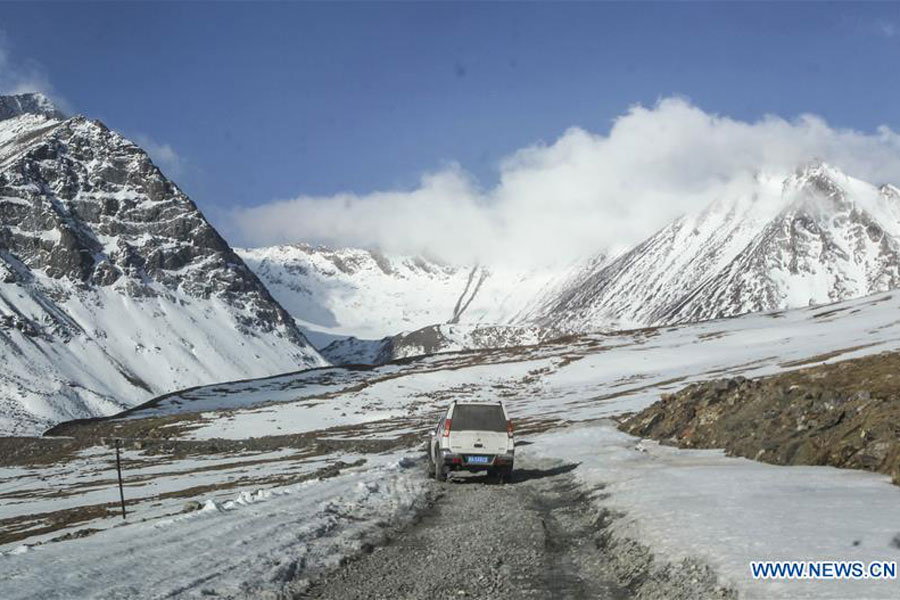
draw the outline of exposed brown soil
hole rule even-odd
[[[106,503],[79,507],[40,514],[28,515],[0,520],[0,545],[17,542],[34,536],[46,534],[83,523],[109,517],[121,516],[119,505],[115,503]]]
[[[808,368],[754,380],[739,377],[689,385],[675,394],[668,394],[646,409],[623,420],[619,428],[631,434],[655,439],[664,443],[693,448],[723,448],[729,454],[777,464],[826,465],[874,471],[891,475],[895,483],[900,484],[900,353],[884,353],[877,355]]]
[[[168,416],[126,420],[97,420],[65,423],[57,427],[56,434],[70,436],[63,438],[0,438],[0,466],[46,464],[70,459],[79,450],[98,445],[111,446],[117,438],[122,440],[125,448],[143,451],[146,455],[167,455],[173,458],[181,458],[194,455],[215,455],[231,453],[263,452],[287,448],[305,449],[321,454],[335,450],[367,452],[381,452],[412,445],[418,441],[419,433],[407,433],[388,438],[372,439],[352,438],[353,433],[364,434],[362,425],[342,426],[309,432],[233,440],[227,439],[193,440],[178,439],[199,415],[193,413]]]
[[[0,545],[11,543],[75,526],[79,524],[104,518],[120,518],[120,504],[115,502],[88,505],[39,514],[33,514],[0,520]],[[365,459],[359,459],[351,463],[337,461],[314,471],[296,475],[276,474],[266,477],[253,479],[253,485],[287,486],[313,479],[326,479],[337,476],[344,469],[359,466],[365,463]],[[165,492],[153,497],[157,500],[172,498],[191,498],[210,493],[246,486],[248,482],[243,478]],[[95,533],[98,529],[83,529],[78,536],[83,537]],[[129,505],[145,501],[140,499],[130,501],[126,499],[126,510]],[[50,541],[69,539],[64,535]]]
[[[28,465],[41,466],[70,459],[78,451],[85,448],[89,445],[80,440],[70,439],[53,439],[26,437],[0,437],[0,466],[13,466]]]
[[[813,356],[803,359],[782,363],[780,366],[784,368],[793,368],[826,361],[848,353],[873,346],[878,344],[873,343],[871,344],[867,344],[840,349],[826,353]]]
[[[542,433],[555,429],[568,426],[572,423],[561,419],[551,418],[526,418],[514,420],[515,432],[516,436],[520,437]]]
[[[641,386],[627,388],[620,391],[600,395],[590,399],[592,401],[605,401],[625,396],[628,396],[644,390],[658,387],[663,388],[682,382],[686,377],[682,376]],[[576,400],[568,402],[568,404],[582,404],[585,400]],[[612,387],[620,387],[624,384],[618,384]]]

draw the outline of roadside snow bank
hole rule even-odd
[[[304,590],[309,576],[319,569],[334,566],[345,556],[356,552],[370,538],[379,536],[385,528],[405,523],[427,504],[424,470],[406,452],[370,456],[367,465],[325,480],[314,480],[271,490],[247,490],[224,502],[207,501],[200,510],[168,518],[118,526],[86,538],[29,547],[24,545],[0,555],[0,599],[123,598],[287,596]]]
[[[753,580],[750,571],[750,560],[807,560],[900,561],[900,549],[893,540],[900,530],[900,487],[894,486],[886,476],[828,467],[784,467],[727,457],[717,450],[687,450],[664,446],[619,432],[611,422],[593,426],[581,426],[536,437],[533,444],[516,451],[522,456],[547,456],[581,464],[572,472],[588,486],[604,486],[602,505],[624,515],[613,523],[614,536],[632,538],[652,548],[661,560],[675,563],[692,556],[714,567],[721,583],[738,590],[742,598],[762,599],[781,598],[900,598],[900,580]]]

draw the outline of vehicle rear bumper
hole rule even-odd
[[[443,454],[443,463],[448,470],[482,471],[497,468],[512,468],[514,461],[514,454],[499,454],[495,455],[485,454],[480,454],[476,455],[445,452]],[[474,463],[466,461],[469,456],[487,456],[489,460],[487,463]]]

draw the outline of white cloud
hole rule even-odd
[[[0,30],[0,94],[19,94],[33,92],[40,92],[52,100],[58,109],[66,113],[71,112],[69,103],[55,90],[43,68],[38,63],[29,60],[16,62],[11,60],[9,47],[4,33]]]
[[[184,174],[185,162],[170,144],[158,142],[147,135],[139,134],[132,136],[133,141],[145,151],[151,158],[156,165],[170,178],[175,178]]]
[[[501,163],[499,184],[484,191],[457,165],[423,177],[416,189],[321,197],[305,196],[238,211],[233,216],[235,227],[247,243],[258,245],[303,241],[340,246],[379,247],[386,251],[436,256],[451,261],[483,260],[489,262],[569,259],[602,250],[618,250],[636,243],[683,212],[699,210],[724,193],[739,193],[758,171],[784,176],[812,159],[826,160],[852,175],[875,183],[900,182],[900,136],[884,125],[872,134],[831,127],[820,117],[805,115],[790,121],[772,115],[751,123],[707,113],[682,98],[665,98],[652,107],[635,106],[616,120],[606,136],[573,127],[551,144],[537,144],[518,151]]]

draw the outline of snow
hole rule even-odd
[[[596,419],[639,409],[656,399],[659,393],[697,379],[741,373],[752,377],[793,368],[792,361],[824,362],[820,354],[844,350],[837,360],[900,348],[900,300],[892,294],[881,294],[832,306],[767,314],[612,336],[587,336],[571,344],[494,352],[475,361],[472,354],[430,357],[381,377],[378,369],[371,370],[369,384],[358,391],[355,385],[321,405],[348,412],[365,407],[375,412],[408,410],[413,422],[425,423],[441,398],[494,397],[500,392],[515,418],[557,418],[584,423],[531,438],[533,445],[522,447],[522,454],[581,463],[574,473],[591,487],[604,486],[596,501],[599,506],[626,513],[615,525],[617,535],[632,537],[650,546],[661,561],[696,556],[713,566],[725,581],[748,598],[895,598],[895,582],[798,582],[754,581],[749,575],[750,560],[899,560],[898,551],[890,545],[900,521],[900,491],[883,476],[823,467],[780,467],[724,456],[718,451],[681,450],[635,439]],[[226,422],[214,419],[188,436],[270,435],[273,426],[256,420],[253,409],[235,410]],[[266,406],[275,423],[308,426],[292,403]],[[361,423],[366,412],[352,417]]]
[[[602,489],[604,508],[626,514],[614,522],[614,534],[635,539],[651,547],[658,560],[677,562],[688,557],[699,558],[716,569],[722,583],[734,587],[744,599],[794,598],[798,599],[897,598],[897,581],[753,580],[749,562],[761,560],[809,560],[900,561],[900,549],[891,543],[900,530],[900,488],[890,484],[887,476],[828,467],[785,467],[726,457],[717,450],[682,450],[638,439],[620,432],[610,423],[542,435],[520,451],[520,455],[556,457],[579,465],[572,473],[593,490]]]
[[[374,368],[324,368],[256,380],[206,386],[173,394],[122,417],[184,415],[182,440],[211,440],[308,433],[316,440],[395,440],[433,425],[436,412],[452,399],[503,399],[516,422],[555,421],[558,429],[531,438],[521,453],[580,464],[574,473],[596,492],[595,504],[626,515],[615,521],[615,533],[649,545],[660,561],[696,556],[712,565],[725,581],[751,598],[794,598],[894,597],[892,586],[876,582],[754,582],[747,573],[750,559],[900,560],[890,543],[900,516],[898,489],[883,476],[821,467],[779,467],[723,456],[721,452],[672,449],[619,433],[603,418],[643,408],[661,394],[693,381],[728,375],[756,376],[900,348],[900,294],[884,293],[834,305],[663,328],[587,336],[529,347],[441,354]],[[377,522],[409,518],[424,498],[422,469],[408,469],[410,452],[314,454],[285,449],[262,453],[172,460],[126,451],[126,496],[135,500],[133,520],[119,527],[113,518],[96,519],[0,548],[0,596],[7,598],[120,597],[177,594],[291,593],[309,574],[357,548],[364,533],[378,530]],[[0,469],[0,519],[34,519],[41,513],[116,500],[109,448],[88,450],[76,460],[42,469],[23,467]],[[338,460],[348,463],[363,458],[368,462],[331,479],[289,484],[281,479],[311,473]],[[98,528],[102,531],[83,539],[37,544],[80,527]],[[200,502],[201,510],[180,515],[179,504],[188,497]]]
[[[30,144],[40,143],[38,139],[29,140],[29,136],[36,130],[47,128],[51,130],[60,124],[59,120],[49,118],[43,115],[35,114],[23,114],[12,118],[0,119],[0,168],[5,167],[10,160]]]
[[[200,300],[179,291],[161,291],[157,297],[135,298],[123,295],[114,288],[98,288],[88,293],[70,295],[56,306],[46,304],[41,297],[28,295],[19,285],[0,283],[0,314],[23,315],[37,322],[44,322],[50,310],[63,315],[72,328],[80,332],[64,344],[42,338],[29,337],[14,328],[3,331],[0,339],[18,349],[5,355],[6,367],[0,375],[0,389],[5,397],[6,411],[0,418],[0,432],[33,435],[62,420],[113,414],[159,394],[195,385],[238,377],[258,377],[325,364],[312,350],[306,354],[287,338],[275,335],[236,335],[239,312],[216,298]],[[44,289],[53,289],[54,281],[44,281]]]
[[[826,164],[813,163],[786,177],[778,173],[758,173],[751,182],[732,181],[720,198],[698,214],[685,215],[614,260],[585,265],[526,316],[568,331],[590,331],[605,327],[650,326],[697,321],[752,312],[794,308],[840,301],[900,287],[900,202],[889,186],[879,188],[851,177]]]
[[[196,457],[173,461],[147,456],[132,450],[122,451],[122,457],[129,514],[138,519],[157,518],[181,509],[182,501],[177,495],[198,487],[211,486],[239,478],[245,480],[247,485],[262,484],[267,478],[282,475],[286,468],[294,478],[321,467],[336,456],[309,456],[293,450],[286,449],[270,452],[200,458]],[[95,447],[79,454],[75,460],[38,469],[25,467],[0,467],[0,519],[12,519],[106,503],[118,498],[114,448]],[[109,523],[101,519],[90,527],[109,528]],[[340,455],[340,459],[351,462],[359,456]],[[28,538],[30,542],[49,538],[39,535]],[[172,498],[159,498],[159,494],[177,494]]]
[[[203,413],[200,417],[212,423],[192,431],[187,437],[194,440],[215,439],[242,439],[253,434],[280,432],[287,426],[292,432],[315,431],[330,428],[352,425],[362,425],[371,422],[405,416],[407,412],[404,407],[397,407],[393,409],[368,405],[364,411],[361,403],[321,403],[313,402],[306,404],[293,402],[276,407],[248,410],[241,413],[239,418],[228,420],[217,419],[215,414]]]
[[[34,268],[25,283],[5,275],[28,270],[6,251],[1,262],[0,311],[4,367],[0,375],[0,433],[32,434],[57,421],[137,408],[120,419],[173,416],[171,434],[183,443],[244,438],[309,434],[309,446],[182,456],[123,450],[129,521],[116,517],[117,489],[112,448],[97,445],[51,465],[0,467],[0,524],[24,538],[0,548],[1,598],[101,598],[294,595],[316,570],[334,565],[387,525],[407,522],[425,503],[425,485],[412,450],[378,452],[320,450],[318,442],[378,441],[395,448],[433,423],[435,414],[451,399],[502,399],[518,422],[553,421],[558,429],[533,437],[520,454],[579,463],[574,475],[595,492],[595,505],[620,513],[613,531],[648,545],[661,562],[697,556],[747,598],[897,598],[896,582],[753,581],[750,560],[899,560],[900,490],[881,475],[822,467],[779,467],[725,456],[719,451],[675,449],[622,434],[606,418],[645,407],[663,393],[698,380],[727,375],[761,376],[813,364],[900,349],[900,293],[883,293],[831,305],[661,328],[588,335],[552,344],[541,329],[520,324],[547,317],[565,328],[595,331],[600,325],[665,323],[754,310],[823,304],[893,287],[900,281],[900,192],[890,185],[877,188],[819,163],[790,176],[769,173],[733,183],[724,196],[699,215],[687,215],[615,261],[601,255],[566,268],[518,270],[482,265],[448,265],[412,256],[386,256],[367,250],[286,246],[238,251],[281,303],[321,343],[354,334],[341,351],[370,358],[379,346],[369,341],[436,324],[446,353],[373,368],[328,368],[316,351],[290,340],[285,328],[248,334],[253,309],[147,282],[147,294],[136,297],[116,285],[84,290]],[[34,97],[36,113],[0,118],[0,169],[62,124],[45,99]],[[9,234],[51,245],[60,241],[60,230],[30,231],[9,224]],[[90,197],[153,203],[135,188],[119,187]],[[67,122],[88,141],[105,135],[96,124],[78,118]],[[410,336],[398,353],[408,357],[429,352],[427,338]],[[132,245],[156,242],[156,236],[122,219]],[[498,350],[470,353],[491,326]],[[113,254],[121,237],[96,234],[101,249]],[[103,156],[86,163],[86,173],[98,173],[113,164]],[[23,197],[3,196],[2,202],[20,208],[33,189],[22,184]],[[209,257],[182,268],[181,273],[206,273]],[[188,499],[199,503],[192,513],[181,510]],[[97,529],[82,539],[57,538]],[[138,169],[140,152],[127,159]],[[114,133],[111,144],[129,144]],[[59,517],[65,526],[46,530]]]
[[[721,196],[699,213],[684,215],[640,244],[616,257],[601,255],[541,269],[511,269],[496,265],[447,265],[417,258],[349,248],[335,249],[297,245],[237,251],[320,348],[344,336],[358,338],[329,349],[335,360],[371,362],[383,348],[382,338],[435,325],[441,326],[446,350],[481,348],[474,334],[480,328],[511,325],[574,332],[643,327],[697,321],[752,312],[797,308],[849,299],[900,287],[900,196],[892,186],[875,187],[824,163],[811,163],[793,173],[764,171],[727,183]],[[396,356],[412,356],[424,348],[410,348]],[[511,334],[500,345],[515,344]]]
[[[193,203],[153,166],[148,156],[125,138],[84,117],[65,118],[41,95],[0,96],[0,167],[3,171],[4,246],[0,251],[0,340],[5,364],[0,376],[0,434],[36,435],[62,420],[111,415],[159,394],[203,383],[267,375],[329,364],[301,336],[292,323],[213,231]]]
[[[279,404],[324,398],[342,392],[348,387],[365,384],[371,377],[371,372],[366,369],[336,367],[314,369],[246,381],[230,382],[204,386],[175,393],[159,398],[151,404],[136,409],[123,418],[138,418],[191,412],[225,410],[272,404]],[[377,371],[383,376],[388,376],[411,368],[400,365],[385,365]]]
[[[372,456],[365,469],[354,469],[327,480],[313,480],[273,489],[242,492],[225,501],[207,500],[201,510],[168,518],[113,527],[88,538],[30,547],[18,546],[0,554],[0,594],[5,600],[90,598],[181,597],[289,595],[303,590],[306,581],[301,577],[322,568],[336,565],[340,558],[357,550],[366,536],[376,533],[386,524],[403,522],[424,505],[423,470],[414,468],[404,452]]]
[[[257,381],[209,386],[168,397],[158,404],[132,412],[128,418],[156,415],[204,412],[189,424],[188,438],[199,439],[278,435],[288,430],[300,432],[367,422],[375,416],[385,419],[403,415],[425,420],[434,408],[434,398],[501,397],[519,416],[557,417],[572,421],[589,420],[644,408],[665,392],[699,380],[728,375],[761,376],[795,368],[791,363],[810,359],[810,365],[823,362],[815,356],[835,352],[835,361],[900,348],[900,294],[886,293],[825,307],[754,315],[661,329],[584,336],[573,342],[496,350],[486,353],[452,353],[435,355],[410,362],[365,369],[321,369]],[[205,411],[228,408],[227,419]]]
[[[565,272],[555,269],[536,269],[522,270],[479,265],[448,265],[413,256],[390,256],[362,249],[313,247],[303,244],[251,249],[236,249],[237,253],[260,278],[276,299],[318,343],[324,345],[334,339],[314,334],[374,340],[439,323],[458,322],[496,325],[512,321]]]

